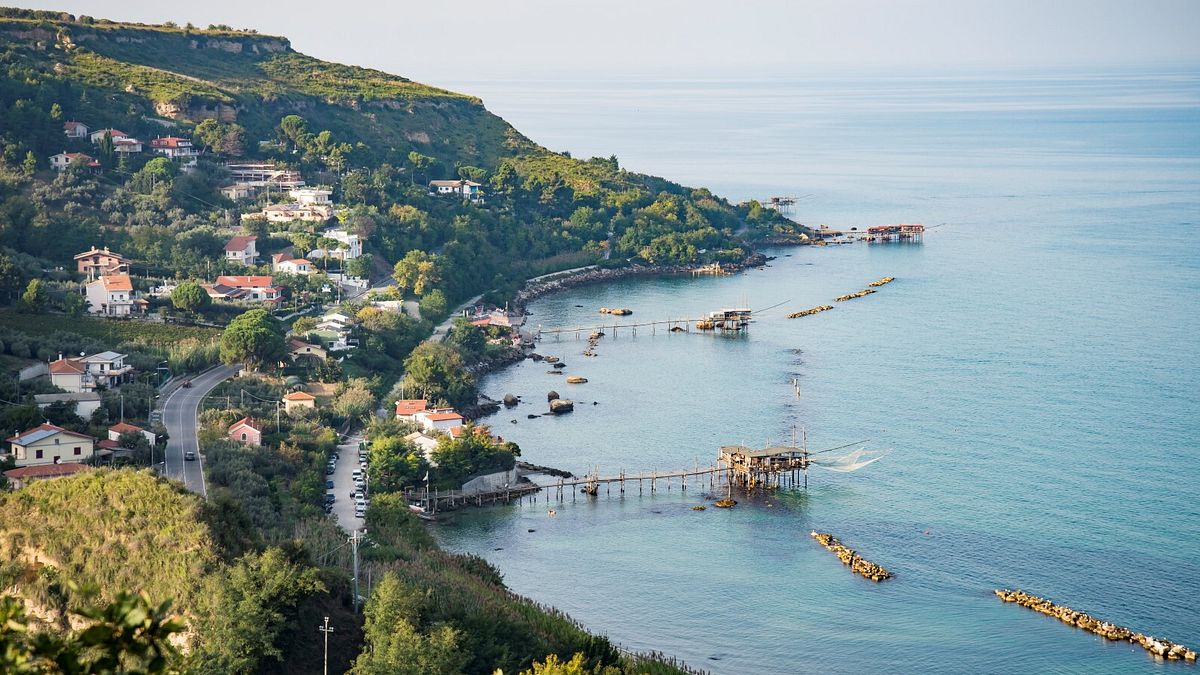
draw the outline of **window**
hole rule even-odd
[[[75,447],[74,450],[74,455],[78,456],[81,455],[81,447]]]
[[[247,441],[247,435],[244,431],[241,435],[241,441]]]
[[[41,449],[36,449],[35,453],[35,458],[38,459],[42,459],[43,457],[43,450]]]

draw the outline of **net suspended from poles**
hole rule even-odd
[[[832,456],[826,457],[818,456],[811,459],[811,465],[837,472],[852,472],[869,465],[890,454],[891,449],[871,450],[864,447],[860,447],[848,453],[840,456]]]

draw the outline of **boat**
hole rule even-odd
[[[423,506],[415,504],[409,504],[409,510],[421,520],[430,521],[436,521],[436,517],[432,514],[426,511],[426,510]]]

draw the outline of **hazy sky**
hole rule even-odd
[[[223,23],[288,36],[297,50],[325,59],[378,68],[435,84],[484,78],[611,74],[621,76],[665,73],[684,76],[801,74],[815,70],[887,67],[905,69],[1037,66],[1195,65],[1200,62],[1200,0],[607,0],[602,2],[563,0],[434,0],[389,2],[360,0],[268,2],[249,0],[160,1],[130,0],[8,1],[13,4],[132,21],[206,24]]]

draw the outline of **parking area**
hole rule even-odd
[[[342,528],[349,532],[362,528],[365,520],[355,515],[355,503],[351,496],[355,489],[353,472],[360,468],[358,454],[359,443],[363,440],[360,435],[356,434],[347,438],[338,448],[340,458],[336,465],[334,474],[325,478],[333,481],[334,485],[332,489],[327,488],[326,492],[332,492],[335,496],[332,513]]]

